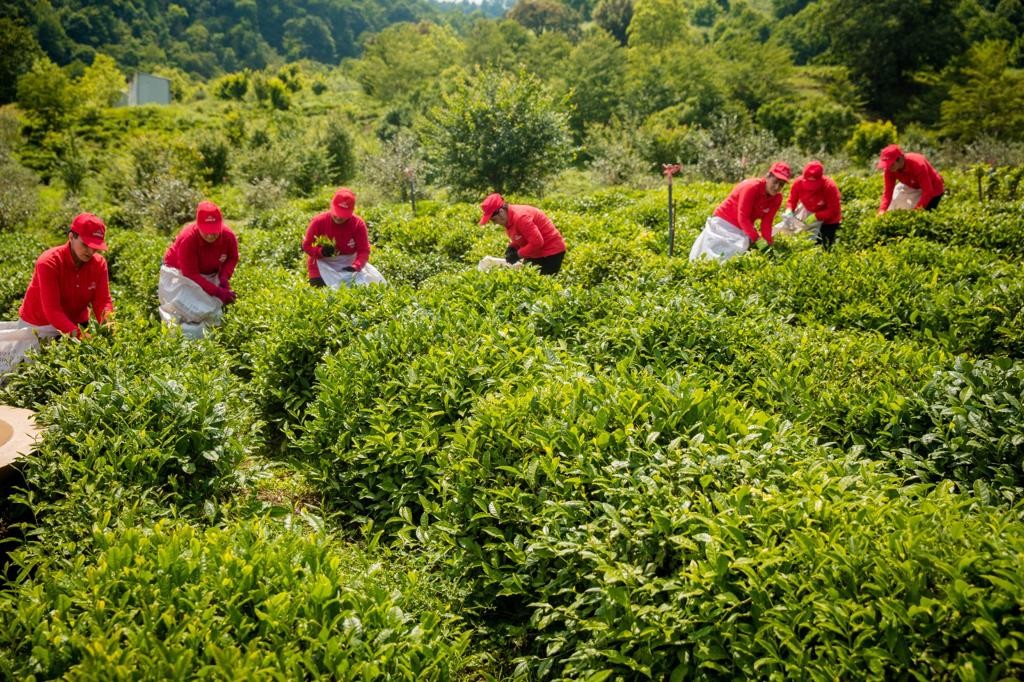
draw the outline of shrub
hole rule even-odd
[[[38,191],[38,179],[34,173],[13,161],[0,162],[0,174],[5,178],[0,187],[0,232],[24,228],[36,210]]]
[[[861,121],[854,129],[846,145],[846,152],[859,163],[867,163],[875,159],[884,146],[897,142],[897,129],[890,121]]]
[[[281,529],[267,521],[253,520],[232,523],[223,528],[200,530],[179,521],[164,521],[149,527],[94,532],[92,541],[98,549],[97,556],[70,562],[45,573],[45,583],[23,583],[19,589],[0,595],[0,611],[6,624],[0,636],[0,645],[6,653],[0,665],[6,677],[20,678],[38,675],[53,678],[83,674],[112,679],[126,674],[169,678],[203,676],[261,676],[271,669],[288,678],[311,676],[345,680],[397,679],[410,681],[451,679],[458,670],[469,640],[446,614],[410,611],[411,600],[382,587],[377,574],[352,550],[335,550],[336,540],[326,534]]]
[[[493,190],[511,193],[537,190],[550,175],[567,166],[571,159],[567,118],[556,99],[546,91],[538,79],[523,72],[513,76],[485,71],[473,77],[459,81],[453,92],[443,94],[443,104],[430,110],[421,138],[433,172],[438,181],[459,193],[480,193]],[[481,92],[488,92],[486,99],[479,96]]]

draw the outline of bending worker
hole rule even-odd
[[[308,225],[301,248],[307,255],[307,268],[309,281],[312,286],[337,288],[343,284],[356,284],[383,283],[383,277],[369,264],[370,248],[367,226],[364,220],[354,213],[356,200],[355,194],[348,187],[340,187],[334,194],[329,211],[317,214]]]
[[[59,333],[80,335],[80,329],[88,323],[90,306],[98,322],[103,323],[114,309],[109,289],[107,262],[96,252],[108,249],[105,240],[105,225],[99,217],[90,213],[81,213],[73,219],[68,232],[68,241],[64,244],[47,250],[37,259],[32,277],[19,312],[21,326],[34,327],[40,336],[55,336]]]
[[[834,244],[837,231],[841,223],[841,197],[838,187],[832,178],[824,175],[823,163],[813,159],[805,167],[801,176],[793,182],[786,205],[790,212],[796,212],[799,219],[804,222],[812,215],[820,224],[817,235],[818,242],[827,250]]]
[[[747,251],[757,242],[759,235],[755,227],[755,222],[760,221],[760,235],[769,246],[773,243],[772,227],[775,216],[782,202],[782,190],[791,177],[790,167],[785,162],[775,162],[765,176],[743,180],[734,187],[724,202],[717,207],[712,216],[708,218],[702,231],[693,244],[689,257],[691,262],[705,256],[722,262]]]
[[[497,193],[492,193],[481,202],[482,215],[479,225],[485,225],[490,222],[503,226],[510,242],[506,250],[505,259],[510,265],[522,261],[539,267],[541,275],[551,275],[559,273],[566,251],[566,247],[562,236],[548,216],[538,208],[527,205],[510,205]]]
[[[884,189],[878,213],[883,213],[894,208],[907,208],[933,210],[938,206],[944,194],[944,184],[942,176],[937,172],[923,155],[915,153],[904,153],[898,145],[892,144],[882,149],[877,168],[884,170]],[[894,191],[899,195],[908,194],[912,198],[917,195],[916,201],[910,201],[906,206],[894,200]]]

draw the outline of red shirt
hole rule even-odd
[[[759,239],[754,224],[757,219],[761,221],[761,235],[769,245],[773,242],[772,225],[783,198],[781,192],[772,197],[767,194],[767,179],[762,177],[743,180],[734,187],[724,202],[717,207],[714,214],[742,230],[750,239],[752,244]]]
[[[915,153],[904,153],[904,168],[898,172],[888,170],[884,171],[884,190],[880,206],[879,213],[887,210],[891,202],[894,189],[897,181],[914,189],[921,189],[921,196],[916,208],[922,208],[944,192],[944,185],[943,178],[931,165],[923,155]]]
[[[787,206],[790,210],[794,210],[799,202],[824,224],[837,224],[841,222],[841,198],[839,190],[833,179],[827,176],[817,181],[804,179],[801,175],[794,181],[790,191]]]
[[[308,254],[307,265],[309,279],[321,277],[316,260],[322,256],[321,246],[314,246],[314,240],[319,236],[326,236],[334,243],[336,255],[344,255],[357,254],[351,266],[358,270],[367,263],[370,252],[367,228],[362,218],[354,214],[340,224],[336,223],[328,211],[314,216],[308,227],[301,248]]]
[[[521,258],[541,258],[564,252],[566,248],[563,238],[550,219],[540,209],[526,205],[508,205],[508,217],[505,230],[511,245],[516,248]]]
[[[164,255],[164,264],[170,267],[179,269],[184,276],[194,281],[208,294],[214,295],[218,287],[207,280],[202,275],[216,275],[218,280],[225,284],[229,281],[239,260],[237,237],[226,225],[217,239],[210,243],[206,242],[195,222],[184,226]]]
[[[106,261],[97,254],[80,267],[75,262],[69,242],[47,250],[36,261],[34,272],[19,312],[20,319],[28,323],[37,326],[51,325],[66,334],[77,332],[78,324],[88,322],[90,304],[98,322],[103,322],[113,306],[109,290],[108,271]]]

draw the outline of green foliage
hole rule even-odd
[[[212,82],[211,88],[216,97],[223,99],[230,99],[240,101],[244,99],[249,90],[249,74],[245,72],[238,72],[240,73],[228,74],[219,78]]]
[[[36,124],[44,130],[60,129],[72,108],[72,94],[71,81],[61,69],[45,57],[36,60],[31,69],[17,79],[17,100]]]
[[[556,171],[568,165],[570,158],[567,118],[557,100],[547,92],[539,80],[523,72],[513,76],[484,70],[476,76],[460,80],[452,93],[443,95],[443,104],[430,110],[421,132],[425,151],[438,181],[459,193],[479,193],[492,189],[504,192],[522,192],[537,189]]]
[[[355,563],[361,558],[351,550],[333,549],[334,539],[324,533],[283,529],[268,520],[251,520],[203,530],[179,521],[163,521],[147,529],[96,530],[92,535],[96,556],[72,560],[45,573],[46,584],[24,584],[0,597],[0,610],[7,625],[0,637],[0,646],[9,653],[0,665],[6,675],[60,677],[85,673],[109,679],[131,670],[162,678],[187,677],[201,670],[214,676],[263,675],[270,670],[287,677],[321,676],[341,680],[446,680],[457,670],[469,639],[445,617],[431,612],[416,614],[409,600],[383,587],[373,569]]]
[[[854,129],[846,145],[846,150],[849,155],[858,162],[863,164],[875,159],[882,148],[889,144],[895,143],[897,139],[897,129],[890,121],[861,121]]]
[[[329,171],[329,181],[335,184],[342,184],[351,179],[355,174],[355,160],[354,143],[352,137],[344,123],[337,120],[331,120],[327,125],[323,139],[323,146],[325,150]]]
[[[521,24],[538,35],[546,31],[556,31],[570,34],[574,32],[580,19],[579,15],[571,8],[559,0],[517,0],[507,14],[508,18]]]
[[[942,104],[942,131],[946,135],[964,140],[970,140],[987,135],[1009,139],[1019,139],[1024,133],[1024,75],[1019,70],[1011,68],[1009,61],[1009,45],[1004,41],[991,41],[972,46],[967,55],[968,63],[963,72],[963,82],[950,86],[949,97]]]
[[[6,160],[0,163],[0,173],[4,178],[4,182],[0,186],[0,232],[23,228],[35,212],[38,192],[38,179],[34,173],[14,161]]]
[[[615,38],[623,46],[627,45],[628,29],[631,23],[633,12],[633,0],[599,0],[594,8],[592,17],[595,23]]]
[[[107,108],[115,105],[127,88],[127,81],[112,58],[102,53],[97,53],[91,65],[87,66],[73,88],[78,106],[93,109]]]
[[[5,104],[14,100],[16,95],[16,84],[19,78],[29,70],[37,59],[43,56],[40,47],[31,30],[26,26],[7,17],[0,17],[0,104]]]

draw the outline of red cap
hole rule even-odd
[[[805,167],[802,174],[804,179],[808,181],[820,181],[823,177],[824,170],[823,165],[819,160],[811,160]]]
[[[78,234],[82,242],[92,249],[101,250],[107,250],[108,247],[104,240],[106,230],[105,225],[101,219],[95,215],[90,213],[81,213],[74,218],[69,229]]]
[[[768,173],[785,182],[789,181],[791,177],[791,170],[788,164],[784,162],[775,162],[770,168]]]
[[[221,211],[215,203],[208,201],[202,201],[197,205],[196,219],[196,223],[200,232],[207,235],[218,234],[222,231],[224,226]]]
[[[506,203],[499,193],[492,193],[484,199],[480,206],[483,214],[479,223],[481,225],[487,224],[495,213]]]
[[[875,167],[877,168],[887,170],[899,159],[904,155],[902,150],[897,144],[891,144],[881,149],[879,160]]]
[[[356,198],[354,193],[348,187],[343,187],[338,189],[335,193],[331,203],[331,214],[336,218],[344,220],[353,215]]]

